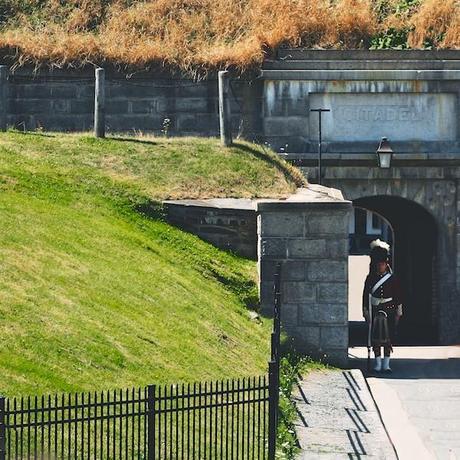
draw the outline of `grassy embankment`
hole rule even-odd
[[[273,156],[249,144],[240,144],[228,150],[221,149],[215,139],[115,139],[97,140],[87,135],[29,134],[10,132],[0,136],[0,393],[10,395],[123,387],[158,382],[188,381],[259,374],[265,372],[269,341],[269,321],[258,323],[250,320],[247,308],[257,303],[256,263],[219,250],[193,236],[168,225],[157,216],[150,201],[165,198],[222,196],[273,196],[286,194],[295,189],[296,171]]]
[[[0,0],[0,53],[11,57],[16,64],[33,63],[51,63],[55,65],[79,65],[109,62],[142,68],[151,64],[157,64],[194,73],[231,66],[242,70],[260,66],[265,56],[281,45],[329,48],[460,48],[460,3],[456,0],[73,0],[66,1],[48,0]]]

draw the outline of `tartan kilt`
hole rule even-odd
[[[373,306],[372,333],[372,347],[388,346],[391,347],[395,337],[395,324],[396,308]]]

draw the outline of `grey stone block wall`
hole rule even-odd
[[[409,51],[393,50],[388,54],[377,51],[337,50],[307,50],[291,49],[281,51],[279,59],[265,61],[261,74],[264,84],[262,111],[263,115],[263,136],[278,152],[281,148],[292,157],[307,156],[316,152],[318,135],[318,114],[309,111],[315,108],[330,108],[331,112],[324,114],[322,126],[323,153],[369,153],[375,151],[375,145],[383,135],[388,137],[399,153],[430,153],[459,152],[460,124],[458,115],[460,95],[460,53],[457,49],[447,53],[440,51],[420,51],[415,54]]]
[[[164,201],[168,222],[196,235],[219,248],[231,251],[241,256],[257,260],[257,217],[254,209],[245,209],[229,207],[225,208],[213,206],[197,205],[192,200]]]
[[[325,169],[324,184],[340,189],[345,197],[354,202],[367,197],[402,198],[408,207],[419,207],[426,211],[436,226],[435,262],[433,269],[433,296],[430,317],[433,329],[436,329],[437,342],[441,344],[457,344],[460,339],[460,304],[457,299],[460,288],[460,167],[454,164],[450,166],[433,166],[414,162],[409,166],[400,166],[396,163],[388,171],[376,167],[348,166],[329,164]],[[409,279],[404,287],[407,296],[413,296],[415,290],[419,290],[416,280]],[[342,252],[343,248],[336,247],[334,251]],[[417,225],[427,225],[424,220]],[[420,310],[420,305],[415,309]],[[427,315],[426,311],[421,314]]]
[[[186,77],[181,77],[152,72],[127,76],[112,69],[106,69],[106,123],[108,132],[123,133],[136,133],[140,132],[162,134],[163,123],[166,118],[170,119],[169,134],[184,136],[188,135],[215,136],[219,135],[217,79],[213,74],[207,79],[196,81]],[[53,131],[87,131],[92,129],[94,105],[94,69],[56,70],[42,70],[35,74],[31,69],[24,68],[10,74],[8,80],[7,121],[9,125],[28,130],[42,129]],[[261,120],[260,111],[262,84],[250,79],[236,78],[232,80],[231,103],[233,136],[242,135],[250,139],[255,139],[260,131]]]
[[[286,333],[293,338],[296,350],[338,365],[345,365],[347,360],[348,336],[348,225],[351,202],[328,199],[319,201],[258,203],[259,266],[260,274],[260,292],[262,311],[271,316],[273,309],[273,274],[278,261],[282,262],[281,286],[282,298],[281,310],[282,326]],[[318,190],[324,189],[317,186]]]
[[[460,50],[325,50],[281,49],[277,59],[265,61],[261,74],[264,83],[262,113],[263,138],[277,151],[284,150],[284,156],[303,166],[310,183],[318,181],[318,114],[309,111],[319,107],[330,109],[322,118],[323,184],[341,190],[345,197],[357,204],[384,197],[379,214],[398,224],[395,234],[395,269],[404,282],[407,309],[399,329],[412,333],[419,330],[420,340],[444,344],[460,343],[460,199]],[[375,152],[383,136],[388,138],[394,153],[390,169],[379,169]],[[413,217],[422,209],[431,217],[420,219],[419,228],[396,216],[393,208],[406,207],[407,221],[414,221]],[[416,247],[429,247],[430,260],[418,257]],[[300,255],[309,249],[291,244],[291,249]],[[423,234],[426,241],[407,237],[409,233],[413,235]],[[396,198],[404,200],[399,204],[389,202]],[[429,234],[433,226],[435,235]]]

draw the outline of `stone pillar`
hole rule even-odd
[[[282,326],[287,335],[292,337],[294,345],[297,350],[336,365],[346,365],[348,348],[348,231],[349,217],[352,207],[350,202],[344,200],[338,191],[315,185],[309,187],[288,200],[257,202],[258,220],[258,243],[261,305],[263,314],[271,314],[273,310],[273,275],[277,261],[283,261],[281,278],[282,282],[282,301],[281,308]]]

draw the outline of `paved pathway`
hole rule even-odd
[[[296,430],[302,451],[298,459],[305,460],[351,460],[355,459],[384,460],[394,460],[396,457],[392,446],[382,423],[377,409],[361,371],[357,370],[332,370],[311,373],[299,385],[294,399],[299,415],[296,425]]]
[[[460,346],[452,347],[396,347],[392,362],[393,374],[387,375],[369,376],[368,381],[389,433],[396,447],[400,460],[423,460],[427,459],[452,460],[460,460]],[[352,348],[349,355],[355,358],[350,365],[365,369],[367,352],[366,348]]]

